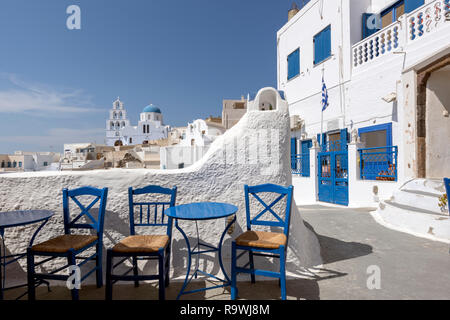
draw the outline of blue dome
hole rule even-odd
[[[143,113],[153,112],[154,113],[161,113],[161,110],[157,107],[153,105],[149,105],[147,106],[143,109]]]

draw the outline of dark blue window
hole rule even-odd
[[[288,61],[288,80],[289,80],[299,75],[300,71],[300,53],[299,49],[297,49],[289,55],[287,59]]]
[[[405,10],[408,14],[409,13],[413,11],[423,5],[424,5],[424,0],[405,0]]]
[[[314,64],[317,64],[325,60],[331,56],[331,26],[328,26],[314,37]]]

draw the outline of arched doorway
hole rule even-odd
[[[446,148],[442,148],[442,141],[448,141],[448,123],[449,115],[448,104],[449,96],[446,88],[450,74],[450,55],[446,55],[423,68],[417,72],[417,82],[416,133],[416,142],[417,178],[430,178],[445,175],[449,169],[445,165],[449,156]],[[434,167],[439,168],[436,173]]]
[[[114,144],[114,146],[123,146],[123,142],[119,140],[117,140]]]

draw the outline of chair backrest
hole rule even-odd
[[[99,189],[91,187],[83,187],[71,190],[67,189],[63,189],[63,203],[64,225],[65,233],[70,234],[70,229],[94,229],[99,237],[103,234],[104,222],[108,192],[108,188]],[[76,204],[81,211],[75,218],[71,219],[69,202],[70,198]],[[85,206],[81,203],[79,198],[83,196],[93,196],[94,200],[87,206]],[[92,212],[92,208],[100,201],[97,217]],[[80,223],[79,220],[86,215],[88,221],[84,223]]]
[[[450,215],[450,179],[448,178],[444,178],[444,183],[446,191],[447,197],[447,205],[449,212]]]
[[[154,185],[150,185],[140,189],[129,188],[129,208],[130,230],[131,235],[136,235],[135,227],[156,227],[167,226],[167,234],[170,238],[172,234],[172,223],[173,219],[165,216],[164,212],[167,208],[175,206],[176,199],[177,187],[169,188],[165,188]],[[166,201],[161,201],[153,200],[149,202],[134,202],[134,196],[139,195],[147,195],[145,194],[158,195],[166,195],[170,196],[170,200]],[[135,208],[138,208],[138,213],[135,214]]]
[[[264,185],[252,186],[245,185],[245,191],[246,213],[247,219],[247,230],[251,230],[252,225],[279,227],[283,228],[283,232],[288,238],[289,231],[291,207],[293,188],[293,186],[285,187],[272,184],[262,184]],[[250,195],[258,201],[264,208],[262,211],[252,218],[250,212]],[[273,207],[285,197],[286,197],[286,203],[284,219],[283,219],[274,211]],[[263,193],[271,193],[279,196],[269,204],[263,201],[259,195],[257,195]],[[266,214],[276,219],[266,220],[262,220]]]

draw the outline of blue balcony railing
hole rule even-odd
[[[304,177],[310,177],[310,157],[309,153],[304,153],[302,154],[298,154],[292,155],[291,160],[291,162],[292,174],[297,175]]]
[[[364,180],[396,181],[397,181],[398,157],[398,146],[387,146],[383,147],[359,149],[360,163],[360,178]]]

